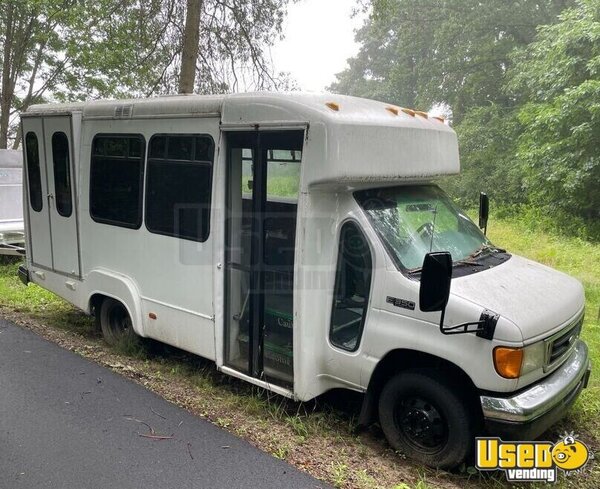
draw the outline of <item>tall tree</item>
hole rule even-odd
[[[541,28],[535,41],[516,56],[510,89],[527,102],[520,110],[519,117],[523,130],[519,143],[519,157],[525,165],[527,191],[538,203],[553,209],[559,209],[597,223],[600,216],[600,0],[579,0],[574,8],[566,10],[560,17],[560,22]]]
[[[534,39],[537,25],[552,22],[570,0],[521,0],[517,2],[490,0],[372,0],[370,14],[365,25],[356,35],[361,47],[357,56],[349,61],[350,68],[340,74],[331,89],[338,92],[370,96],[407,106],[416,106],[426,109],[438,103],[450,105],[455,122],[460,121],[470,108],[493,103],[503,106],[512,104],[510,98],[502,89],[506,74],[511,64],[511,53],[515,47],[524,46]]]
[[[274,75],[267,52],[268,46],[281,36],[281,27],[289,0],[137,0],[0,0],[0,144],[4,148],[11,137],[18,145],[19,137],[15,135],[17,114],[32,104],[47,101],[66,101],[113,97],[145,96],[179,92],[182,77],[186,80],[182,87],[187,92],[220,93],[245,89],[276,88],[287,81],[284,75]],[[189,24],[193,27],[190,38],[182,27],[187,11],[190,15]]]
[[[187,0],[186,19],[182,42],[181,67],[179,86],[180,93],[192,93],[194,88],[194,84],[196,72],[196,61],[198,57],[200,34],[200,16],[202,5],[202,0]]]
[[[18,113],[33,104],[49,100],[63,101],[108,96],[122,96],[128,94],[140,94],[156,77],[165,52],[155,48],[163,23],[160,1],[140,2],[132,0],[44,0],[1,0],[0,17],[0,54],[2,66],[0,104],[0,147],[6,147]],[[137,44],[131,42],[132,37],[140,40]],[[20,141],[16,136],[15,145]]]
[[[557,23],[561,11],[575,4],[575,0],[521,0],[512,2],[491,0],[363,0],[363,5],[370,7],[368,20],[357,34],[361,47],[358,55],[349,61],[349,68],[338,75],[338,81],[331,87],[334,91],[371,97],[406,106],[428,109],[437,104],[443,104],[451,111],[454,126],[459,136],[462,169],[460,177],[445,180],[444,185],[467,205],[473,204],[479,190],[486,190],[497,202],[516,203],[527,201],[525,173],[520,155],[525,153],[518,143],[524,128],[519,108],[528,99],[527,90],[507,90],[507,84],[522,67],[515,68],[515,52],[526,48],[535,40],[539,25]],[[525,83],[537,88],[537,84],[530,81]],[[547,73],[553,73],[549,65]]]

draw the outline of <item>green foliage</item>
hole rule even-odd
[[[560,17],[559,23],[541,28],[536,41],[517,57],[511,89],[526,94],[529,100],[519,112],[519,119],[524,128],[519,141],[519,156],[526,166],[526,178],[527,190],[532,199],[552,210],[557,209],[592,220],[600,219],[600,0],[580,0],[575,8],[565,11]]]
[[[95,336],[95,327],[92,319],[79,313],[69,304],[54,294],[31,283],[26,287],[18,280],[17,271],[21,261],[14,261],[5,265],[0,265],[0,308],[4,307],[24,313],[42,321],[46,324],[57,328],[90,336]]]
[[[373,0],[371,14],[355,39],[362,44],[359,54],[349,61],[350,68],[338,75],[338,81],[330,88],[337,92],[369,97],[408,106],[430,107],[438,103],[450,105],[455,121],[460,121],[469,109],[493,103],[505,106],[510,104],[510,97],[501,90],[506,72],[511,63],[511,54],[515,47],[524,46],[533,40],[537,25],[553,21],[568,1],[551,0],[510,2],[490,0]]]
[[[495,205],[504,205],[525,202],[526,196],[522,191],[522,174],[521,167],[517,159],[517,149],[516,145],[521,129],[515,110],[493,104],[488,106],[472,109],[455,129],[458,135],[461,154],[461,175],[443,179],[440,184],[465,207],[475,206],[480,191],[487,192]]]
[[[462,169],[461,176],[443,179],[442,185],[465,206],[472,206],[482,189],[505,211],[537,208],[540,216],[552,216],[554,228],[600,240],[598,221],[600,217],[600,43],[600,0],[563,0],[504,2],[489,0],[372,0],[369,18],[357,35],[361,50],[331,88],[338,92],[375,98],[406,106],[430,107],[440,104],[451,112],[460,144]]]
[[[508,204],[494,207],[494,213],[499,217],[522,225],[532,231],[555,234],[559,234],[576,238],[592,242],[600,242],[600,221],[591,222],[579,217],[573,215],[560,209],[550,209],[543,206],[528,204]]]
[[[18,144],[19,136],[15,135],[17,114],[31,105],[45,101],[58,102],[102,98],[147,97],[151,95],[177,92],[186,4],[185,0],[10,0],[2,2],[0,9],[0,148],[5,147],[10,131]],[[203,0],[200,18],[200,51],[196,65],[197,73],[195,91],[199,93],[223,93],[240,89],[238,78],[250,89],[268,89],[289,83],[283,74],[274,75],[266,50],[280,35],[288,0],[257,0],[252,2]]]

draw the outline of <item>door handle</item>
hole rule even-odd
[[[51,206],[51,202],[54,198],[54,195],[52,194],[48,194],[47,197],[48,205],[49,209]]]

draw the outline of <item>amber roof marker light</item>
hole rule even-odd
[[[334,102],[327,102],[325,105],[330,109],[337,112],[338,111],[340,110],[340,105]]]

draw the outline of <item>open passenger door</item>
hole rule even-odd
[[[228,134],[227,210],[226,229],[226,282],[225,361],[227,365],[247,375],[286,387],[293,385],[294,269],[297,205],[304,131],[256,131]]]

